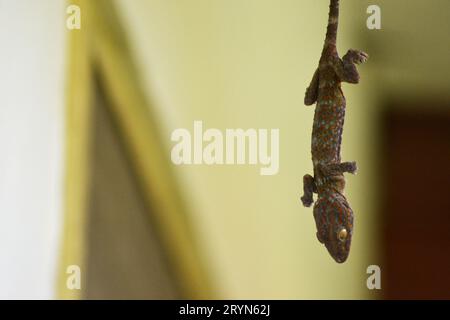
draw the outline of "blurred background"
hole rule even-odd
[[[326,0],[106,0],[90,1],[38,0],[0,0],[0,125],[0,298],[145,299],[197,298],[242,299],[377,299],[450,298],[450,131],[450,3],[446,0],[428,2],[417,0],[342,0],[338,48],[342,56],[350,47],[370,53],[370,62],[359,67],[362,82],[356,86],[343,84],[348,106],[342,146],[343,160],[359,162],[358,176],[348,176],[346,194],[355,212],[355,228],[350,259],[343,265],[336,264],[317,240],[312,210],[301,206],[302,176],[312,172],[310,145],[314,108],[303,106],[303,96],[318,63],[324,39],[329,5]],[[280,128],[280,171],[275,176],[260,176],[257,166],[174,166],[170,160],[171,132],[179,128],[193,129],[194,120],[202,120],[205,128]],[[381,30],[369,30],[366,25],[368,6],[376,4],[381,8]],[[381,267],[381,290],[368,290],[366,283],[370,264]],[[68,5],[77,5],[81,11],[81,29],[67,30]],[[69,289],[67,268],[72,265],[81,267],[81,290]]]

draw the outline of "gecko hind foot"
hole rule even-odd
[[[366,62],[369,56],[364,52],[357,50],[350,49],[343,57],[342,59],[334,59],[332,62],[333,67],[337,75],[341,81],[353,84],[358,84],[360,79],[358,71],[356,67],[359,64]]]
[[[369,55],[366,53],[362,51],[358,50],[350,49],[344,57],[345,59],[346,60],[350,62],[358,65],[364,63],[369,59]]]
[[[314,104],[317,100],[318,99],[319,73],[318,68],[315,72],[310,84],[306,91],[304,101],[305,106],[310,106]]]

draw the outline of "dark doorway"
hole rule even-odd
[[[382,185],[385,198],[383,215],[384,219],[384,239],[385,257],[383,275],[383,286],[384,298],[391,299],[450,299],[450,112],[427,112],[427,108],[420,108],[416,113],[409,108],[396,108],[397,111],[388,113],[385,118],[384,165],[382,169],[384,177]]]

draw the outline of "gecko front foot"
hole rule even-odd
[[[311,207],[314,201],[313,198],[313,193],[316,192],[317,194],[317,189],[316,187],[314,178],[310,175],[306,174],[303,178],[303,184],[304,194],[301,198],[302,204],[306,207]]]
[[[342,172],[346,172],[352,174],[356,174],[357,172],[357,165],[355,161],[351,161],[353,162],[347,162],[341,163],[342,171]]]
[[[301,199],[303,206],[307,207],[311,207],[311,206],[313,203],[314,202],[312,194],[308,195],[303,195],[301,198]]]
[[[352,49],[351,48],[343,58],[345,60],[358,65],[364,63],[368,60],[369,56],[368,54],[362,51]]]

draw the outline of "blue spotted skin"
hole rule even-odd
[[[317,229],[317,237],[319,241],[325,245],[329,252],[336,262],[341,263],[345,262],[347,260],[350,250],[353,226],[353,212],[344,196],[338,192],[328,191],[320,194],[313,211]],[[349,233],[344,241],[338,239],[338,233],[341,228],[345,228]]]
[[[320,79],[319,82],[319,93],[314,117],[311,149],[312,147],[312,157],[314,165],[333,163],[340,163],[341,159],[340,152],[346,105],[345,98],[341,90],[341,82],[337,77],[332,67],[323,62],[319,68]]]
[[[317,230],[317,238],[327,249],[336,262],[341,263],[345,262],[349,255],[353,232],[353,212],[344,194],[345,183],[344,172],[356,173],[356,162],[341,162],[341,147],[346,107],[346,101],[341,88],[341,82],[359,83],[359,75],[356,69],[356,65],[366,61],[369,56],[361,51],[351,50],[341,59],[337,52],[336,45],[339,11],[339,0],[330,0],[330,12],[326,39],[319,65],[306,92],[305,99],[305,105],[311,105],[317,102],[314,117],[311,146],[314,171],[314,176],[304,175],[304,194],[301,199],[306,208],[314,204],[313,193],[318,193],[318,198],[314,205],[313,212]]]

